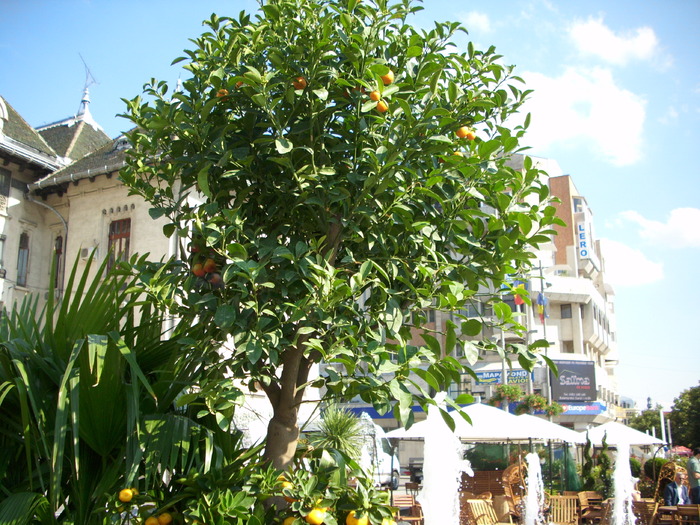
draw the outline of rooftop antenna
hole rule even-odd
[[[90,124],[97,129],[102,129],[94,120],[89,109],[90,100],[89,93],[89,86],[99,83],[92,74],[86,62],[79,52],[80,57],[85,69],[85,79],[83,96],[77,113],[76,118]]]
[[[92,74],[86,62],[80,53],[79,54],[80,57],[85,69],[85,80],[84,89],[88,89],[91,85],[95,84],[99,84],[99,83]]]

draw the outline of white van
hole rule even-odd
[[[376,484],[382,486],[387,486],[394,490],[398,489],[399,485],[401,468],[398,457],[388,438],[386,438],[384,430],[373,422],[369,415],[363,412],[360,418],[366,430],[364,443],[362,449],[360,462],[362,466],[373,474]]]

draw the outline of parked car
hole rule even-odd
[[[386,486],[394,490],[398,489],[399,485],[401,468],[399,460],[395,450],[387,437],[386,439],[384,430],[363,413],[362,418],[364,425],[367,430],[365,440],[362,449],[361,464],[373,473],[376,485]]]
[[[422,483],[423,477],[423,465],[422,461],[411,461],[407,467],[402,470],[402,475],[409,477],[410,481],[418,484]]]

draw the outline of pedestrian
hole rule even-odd
[[[673,506],[689,504],[690,503],[690,499],[687,486],[684,483],[687,477],[686,473],[680,470],[675,473],[674,480],[666,485],[664,492],[664,504],[668,506]]]
[[[700,504],[700,446],[693,449],[693,456],[687,461],[687,472],[690,488],[690,498],[692,504]]]

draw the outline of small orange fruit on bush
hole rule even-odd
[[[376,91],[372,91],[369,96],[371,100],[375,101],[379,101],[381,99],[381,95],[380,92],[375,90]]]
[[[212,259],[208,257],[202,267],[205,273],[211,273],[216,271],[217,270],[217,266],[216,262]]]
[[[202,277],[207,273],[204,269],[202,264],[201,263],[197,263],[193,265],[192,269],[192,273],[198,277]]]
[[[216,95],[218,98],[222,98],[228,96],[229,93],[227,89],[222,88],[217,91]]]
[[[126,503],[131,501],[134,495],[134,494],[133,490],[129,488],[125,488],[120,491],[118,496],[120,501]]]
[[[144,525],[159,525],[159,520],[154,516],[150,516],[145,520]]]
[[[369,523],[368,515],[365,513],[361,518],[356,518],[356,511],[353,510],[349,512],[347,516],[345,521],[346,525],[368,525]]]
[[[456,132],[456,135],[460,138],[464,138],[466,137],[470,130],[467,126],[463,126],[459,128],[458,128]]]
[[[172,523],[173,519],[170,513],[166,512],[163,513],[157,516],[157,521],[159,525],[169,525]]]
[[[296,518],[294,516],[290,516],[286,518],[285,518],[283,522],[283,525],[290,525],[294,522]]]
[[[395,78],[394,72],[390,70],[385,74],[380,77],[384,85],[388,85],[394,82]]]
[[[295,90],[302,90],[306,88],[308,84],[306,80],[303,76],[300,76],[295,78],[295,79],[292,83]]]
[[[377,104],[376,108],[380,113],[384,113],[388,111],[388,105],[384,100],[380,100]]]
[[[326,510],[316,507],[309,512],[305,518],[306,522],[312,525],[321,525],[326,517]]]

